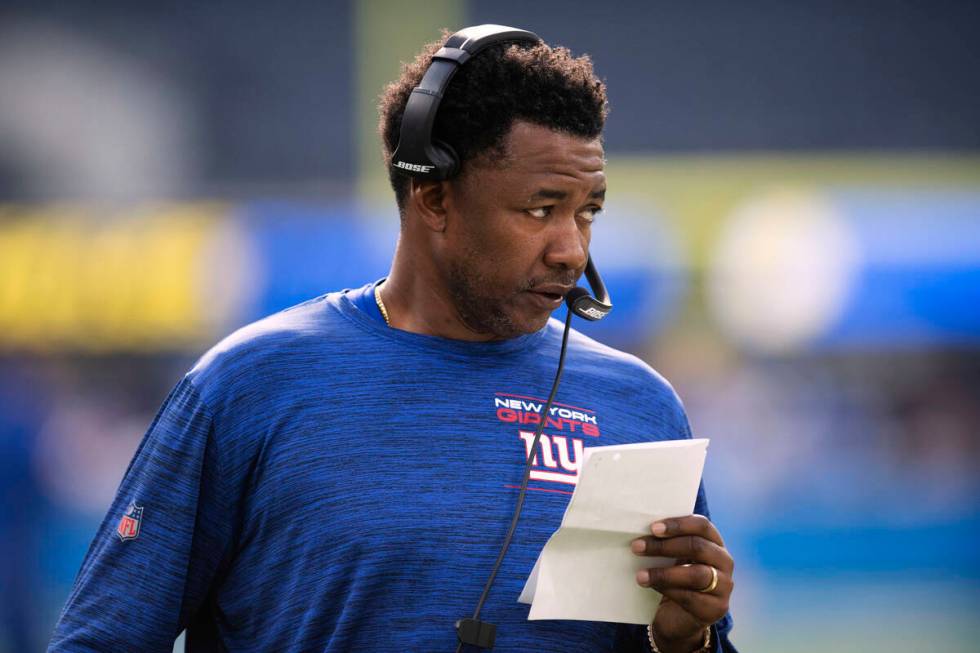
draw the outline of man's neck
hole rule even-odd
[[[399,238],[390,273],[380,289],[381,298],[387,310],[391,327],[414,333],[451,339],[477,342],[499,339],[492,334],[479,333],[472,330],[462,321],[447,286],[431,260],[425,256],[414,257],[409,254],[411,247],[403,236]]]

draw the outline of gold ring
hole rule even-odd
[[[713,591],[717,587],[718,583],[718,574],[717,569],[712,566],[708,566],[711,570],[712,574],[712,579],[709,585],[705,588],[697,591],[701,593],[709,593]]]

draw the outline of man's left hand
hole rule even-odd
[[[657,590],[663,597],[653,622],[653,631],[658,647],[665,653],[676,651],[691,652],[699,649],[703,641],[705,629],[723,617],[728,612],[730,595],[734,586],[733,578],[734,560],[725,547],[720,533],[708,519],[698,514],[686,517],[667,519],[651,524],[652,535],[633,540],[631,548],[636,555],[676,558],[677,563],[672,566],[639,570],[636,580],[639,585]],[[711,588],[714,578],[713,567],[717,576],[717,583]]]

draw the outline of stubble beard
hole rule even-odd
[[[506,297],[494,293],[494,282],[465,263],[466,256],[450,264],[448,272],[448,288],[459,318],[467,328],[475,333],[489,335],[502,339],[507,339],[530,333],[535,327],[517,325],[505,307]],[[512,294],[516,295],[519,289]]]

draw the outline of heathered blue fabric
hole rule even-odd
[[[388,329],[374,305],[371,284],[360,289],[325,295],[243,328],[210,350],[173,390],[142,441],[88,553],[57,626],[49,651],[171,651],[175,637],[187,628],[187,651],[455,651],[454,621],[472,613],[509,523],[527,451],[520,432],[535,429],[512,419],[530,418],[549,390],[558,359],[562,325],[554,320],[537,333],[503,342],[471,344]],[[481,616],[498,625],[496,652],[646,651],[645,628],[581,621],[527,621],[528,607],[516,601],[539,551],[559,524],[573,486],[577,447],[691,437],[682,405],[667,382],[642,361],[573,332],[554,416],[546,431],[551,448],[539,451],[536,471],[563,474],[558,480],[532,480],[518,530]],[[131,503],[143,507],[139,536],[125,541],[116,535],[117,525]],[[725,651],[731,622],[727,617],[715,627]],[[702,491],[695,510],[708,514]]]

